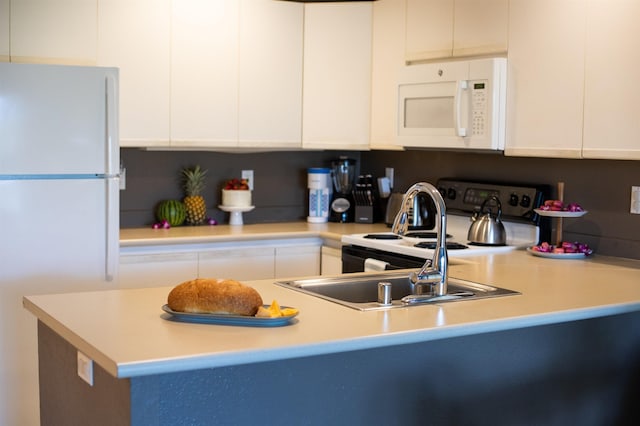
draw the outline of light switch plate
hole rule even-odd
[[[79,377],[81,378],[91,386],[93,386],[93,360],[81,352],[77,350],[77,372]]]
[[[254,189],[254,171],[252,170],[242,170],[241,174],[241,178],[243,179],[247,179],[249,185],[249,189],[252,190]]]
[[[640,186],[632,186],[631,189],[630,213],[635,214],[640,214]]]

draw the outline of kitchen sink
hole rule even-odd
[[[439,296],[431,293],[431,286],[425,285],[415,285],[410,282],[408,272],[390,274],[384,273],[361,275],[353,275],[347,274],[343,276],[311,279],[305,279],[277,282],[275,284],[362,311],[386,309],[413,306],[434,303],[448,303],[457,301],[472,300],[519,294],[518,292],[485,284],[449,277],[447,295]],[[385,304],[378,302],[378,291],[380,282],[391,283],[391,303]]]

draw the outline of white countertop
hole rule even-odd
[[[51,328],[113,375],[121,378],[324,354],[447,338],[457,336],[583,319],[640,310],[640,261],[594,256],[586,260],[559,260],[534,257],[521,250],[512,252],[475,258],[474,262],[450,266],[450,275],[519,291],[521,295],[377,311],[361,312],[275,285],[271,280],[246,282],[258,290],[267,304],[276,298],[281,304],[300,308],[300,313],[293,324],[283,327],[261,328],[173,322],[165,319],[162,308],[171,287],[28,296],[23,299],[25,307]]]
[[[390,229],[384,224],[333,223],[331,222],[316,224],[302,221],[298,222],[292,222],[257,224],[201,226],[187,226],[173,227],[169,229],[135,228],[120,229],[120,247],[146,246],[170,244],[191,244],[209,242],[256,240],[291,238],[300,238],[317,237],[339,241],[342,235],[360,233],[386,232]]]

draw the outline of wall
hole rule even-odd
[[[122,149],[122,158],[127,170],[127,190],[121,193],[121,222],[123,227],[149,226],[153,221],[153,206],[161,199],[183,197],[178,180],[180,168],[198,163],[209,169],[208,186],[205,193],[209,215],[223,222],[229,221],[224,213],[214,207],[219,203],[221,185],[225,179],[238,176],[243,168],[253,169],[255,174],[254,211],[244,215],[245,223],[272,222],[302,220],[306,217],[306,167],[328,166],[332,160],[346,154],[358,161],[360,171],[382,176],[386,167],[394,167],[396,171],[396,190],[403,191],[415,181],[435,182],[442,177],[450,177],[513,182],[526,182],[556,186],[558,181],[565,181],[565,200],[578,202],[590,212],[581,219],[564,219],[565,239],[585,242],[601,254],[640,259],[640,215],[630,215],[630,186],[640,184],[640,163],[632,161],[588,160],[505,157],[500,154],[428,151],[374,151],[366,152],[306,151],[241,154],[227,154],[208,152],[163,152]]]

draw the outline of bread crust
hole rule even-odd
[[[242,315],[253,316],[263,304],[260,294],[254,289],[235,280],[228,279],[199,278],[181,283],[173,288],[169,294],[167,301],[170,308],[175,311],[180,312]]]

